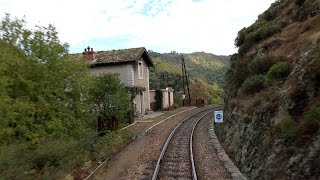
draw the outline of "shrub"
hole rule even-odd
[[[232,87],[236,88],[240,87],[248,76],[249,75],[247,65],[247,59],[239,59],[241,58],[237,55],[239,54],[233,54],[230,59],[231,63],[230,67],[226,74],[227,85],[230,87]]]
[[[128,91],[125,87],[121,82],[117,75],[111,74],[105,74],[103,75],[94,77],[93,80],[94,86],[90,90],[90,104],[92,111],[91,113],[95,120],[101,118],[98,122],[98,130],[101,131],[105,130],[116,129],[119,122],[121,123],[126,122],[126,118],[128,114],[130,102],[129,101]],[[116,125],[113,124],[114,119],[116,121]]]
[[[281,30],[284,26],[284,24],[280,22],[279,23],[275,23],[267,21],[263,19],[259,19],[253,24],[249,27],[248,28],[244,28],[238,32],[238,36],[235,40],[235,45],[240,48],[238,50],[240,54],[244,54],[253,44],[266,39],[275,34],[281,31]]]
[[[248,94],[253,93],[260,91],[263,87],[263,85],[265,80],[264,76],[260,75],[254,75],[254,76],[247,78],[244,82],[242,86],[243,86],[244,90],[244,92]]]
[[[269,70],[267,74],[267,77],[271,79],[276,78],[281,78],[287,76],[289,73],[289,67],[287,62],[280,62],[272,66]]]
[[[161,89],[157,89],[156,91],[155,89],[155,96],[156,104],[156,108],[157,110],[162,109],[162,104],[163,104],[162,100],[163,96]]]
[[[246,28],[244,28],[239,31],[234,43],[235,46],[238,47],[239,47],[244,43],[245,39],[245,32]]]
[[[224,104],[224,100],[222,98],[218,97],[219,98],[212,98],[212,101],[211,99],[209,104],[217,104],[221,105]]]
[[[88,133],[76,140],[63,139],[51,140],[36,147],[31,147],[25,143],[6,145],[0,146],[0,169],[1,179],[63,179],[66,175],[71,173],[78,167],[82,166],[91,159],[92,160],[103,161],[115,152],[132,138],[132,134],[125,131],[115,131],[100,137],[95,133]]]
[[[174,105],[173,106],[177,108],[179,107],[179,105],[181,102],[183,92],[174,92],[173,99],[174,97]]]
[[[303,119],[302,130],[303,134],[314,134],[318,132],[320,127],[320,107],[314,106],[312,106],[304,115]]]
[[[297,128],[296,124],[290,115],[283,115],[281,118],[280,125],[281,133],[285,135],[285,136],[289,138],[293,138],[297,137],[297,136],[299,132],[298,128]]]
[[[302,6],[304,4],[305,0],[295,0],[295,4],[299,6]]]
[[[305,123],[309,124],[313,124],[320,123],[320,107],[313,106],[313,107],[310,108],[310,109],[305,115],[303,119]]]
[[[257,42],[261,41],[266,39],[274,34],[275,34],[281,31],[281,29],[280,25],[276,24],[272,24],[271,22],[263,21],[262,23],[258,25],[256,30],[251,34],[250,35],[252,36],[249,36],[252,41]]]
[[[239,54],[244,55],[252,45],[254,43],[247,41],[245,42],[240,46],[238,50]]]
[[[263,74],[267,73],[270,68],[274,63],[274,62],[273,58],[266,56],[262,56],[264,57],[257,57],[255,58],[249,63],[248,68],[252,76],[253,75],[259,74]]]
[[[44,179],[62,179],[66,174],[71,172],[75,168],[82,165],[86,161],[88,160],[88,152],[81,148],[79,148],[79,144],[75,141],[65,140],[53,140],[45,143],[35,148],[31,148],[25,144],[12,144],[8,146],[4,146],[0,147],[0,159],[1,157],[0,168],[1,178],[8,179],[34,179],[34,174],[40,175]]]
[[[268,10],[265,11],[265,12],[258,16],[258,19],[263,19],[267,21],[270,21],[274,19],[281,8],[283,4],[283,0],[278,0],[271,4],[271,5]]]
[[[129,140],[132,136],[133,135],[129,133],[124,131],[113,131],[109,133],[101,137],[100,137],[91,145],[92,147],[91,151],[92,153],[91,155],[95,160],[102,161],[109,157],[110,155],[114,153],[119,149],[127,142],[129,141]]]

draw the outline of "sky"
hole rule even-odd
[[[47,26],[51,24],[55,26],[59,35],[60,40],[69,44],[70,53],[81,53],[85,47],[89,46],[93,48],[97,51],[138,47],[146,47],[146,49],[162,53],[174,51],[181,53],[200,52],[202,51],[219,55],[229,55],[235,53],[237,50],[234,45],[234,40],[237,36],[237,32],[244,27],[250,26],[257,18],[257,16],[266,10],[275,0],[89,0],[0,0],[0,16],[1,20],[7,12],[13,17],[23,18],[24,15],[29,27],[34,27],[34,25]]]

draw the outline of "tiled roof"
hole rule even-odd
[[[104,51],[99,51],[95,53],[95,60],[90,62],[93,66],[98,65],[121,63],[131,62],[139,60],[142,55],[148,65],[149,66],[153,66],[153,65],[152,61],[145,48],[144,47],[140,47],[138,48],[122,49],[118,50]],[[82,54],[78,53],[80,54],[75,54],[69,55],[69,60],[73,60],[78,59],[78,60],[82,59]]]
[[[121,63],[137,61],[139,60],[141,56],[144,58],[148,65],[149,66],[153,66],[152,60],[148,54],[147,50],[143,47],[140,47],[138,48],[122,49],[118,50],[104,51],[100,51],[96,52],[95,59],[92,63],[92,64],[97,65],[113,63]]]
[[[145,50],[145,48],[141,47],[139,48],[123,49],[119,50],[103,51],[98,51],[96,54],[95,64],[96,63],[104,63],[121,62],[126,62],[135,61],[137,60],[141,57]]]

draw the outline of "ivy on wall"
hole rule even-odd
[[[130,123],[132,123],[134,119],[135,111],[136,113],[136,108],[133,102],[133,101],[137,94],[139,94],[144,91],[146,91],[146,88],[144,87],[137,86],[133,86],[131,87],[127,87],[128,91],[129,91],[130,101],[130,110],[128,116],[129,118],[130,116]]]
[[[156,89],[158,90],[155,90],[155,94],[156,106],[157,111],[158,109],[162,109],[162,107],[163,101],[162,103],[163,96],[162,91],[160,89]]]

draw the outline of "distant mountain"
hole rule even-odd
[[[229,66],[229,56],[219,56],[209,53],[202,52],[186,53],[178,53],[174,51],[167,53],[159,53],[151,51],[148,52],[152,59],[155,65],[155,69],[151,69],[150,76],[150,88],[153,89],[164,88],[168,86],[172,87],[177,91],[182,90],[182,83],[181,60],[182,55],[185,60],[187,69],[187,73],[190,79],[190,82],[194,82],[196,79],[200,79],[209,84],[216,84],[220,86],[224,86],[225,84],[224,76]]]

